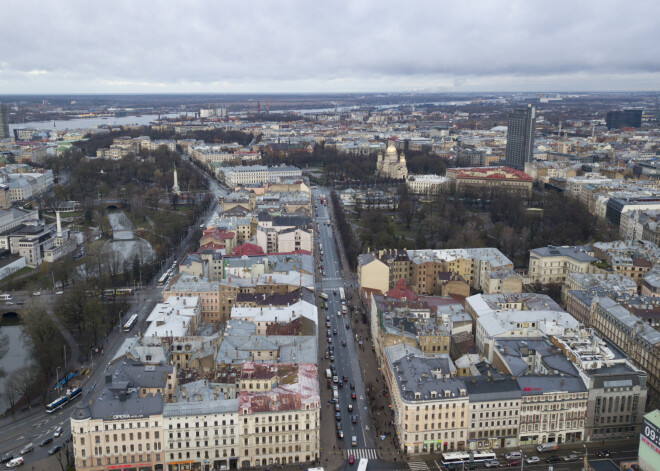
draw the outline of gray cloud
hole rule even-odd
[[[418,88],[446,90],[580,90],[657,89],[660,77],[660,31],[657,27],[660,5],[657,1],[507,1],[416,1],[412,2],[347,0],[331,2],[281,1],[222,2],[218,1],[13,1],[3,2],[4,31],[0,49],[0,89],[7,93],[90,92],[196,92],[389,91]]]

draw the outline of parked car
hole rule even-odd
[[[560,461],[560,457],[557,455],[552,455],[547,458],[546,459],[546,463],[556,463]]]
[[[540,463],[540,458],[537,456],[534,456],[527,458],[526,461],[528,464],[536,464]]]
[[[610,455],[610,451],[608,450],[604,450],[597,452],[596,456],[600,458],[609,457]]]
[[[342,429],[342,425],[341,422],[336,422],[336,428],[337,430],[341,430]]]
[[[494,459],[495,460],[489,460],[485,461],[485,467],[489,469],[492,468],[496,468],[500,466],[500,464],[498,460]]]
[[[336,412],[335,417],[336,420],[339,421],[341,420],[341,416],[340,412]]]
[[[563,460],[568,462],[571,461],[577,461],[579,458],[577,454],[573,453],[570,454],[563,457]]]
[[[521,465],[521,461],[518,459],[514,459],[507,461],[507,466],[510,467],[519,466]]]
[[[56,445],[49,449],[48,453],[49,455],[53,455],[59,451],[63,447],[60,445]]]
[[[339,439],[343,439],[344,437],[344,432],[342,430],[338,430],[337,432],[337,436]]]
[[[13,459],[14,458],[13,454],[9,453],[6,454],[1,456],[0,459],[0,463],[6,463]]]

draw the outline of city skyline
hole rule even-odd
[[[481,1],[463,2],[459,5],[430,2],[402,5],[392,2],[341,2],[310,8],[302,2],[219,5],[202,1],[185,4],[159,2],[157,10],[152,5],[123,2],[10,2],[2,5],[7,22],[0,52],[0,89],[9,94],[126,93],[353,93],[418,91],[433,92],[632,91],[657,90],[660,79],[660,57],[654,18],[660,13],[660,6],[652,2],[636,2],[634,6],[620,1],[571,3],[559,2],[546,7],[517,1],[504,5]]]

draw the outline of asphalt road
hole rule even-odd
[[[320,387],[327,388],[326,369],[332,365],[336,367],[339,381],[343,383],[343,388],[338,389],[341,423],[344,436],[341,442],[347,454],[355,454],[356,458],[370,456],[375,458],[376,441],[370,423],[370,418],[366,400],[365,387],[357,354],[357,342],[350,326],[350,318],[342,314],[339,288],[345,286],[340,267],[332,226],[326,225],[330,221],[327,207],[318,202],[318,195],[324,195],[329,199],[329,194],[322,189],[312,191],[317,210],[315,219],[318,224],[318,240],[323,246],[323,260],[319,258],[320,252],[316,246],[317,280],[316,286],[318,294],[322,292],[328,295],[327,310],[321,309],[319,313],[319,346],[322,354],[319,365]],[[324,413],[322,419],[322,427],[336,428],[334,405],[330,407],[324,404]],[[324,352],[329,345],[335,346],[335,361],[331,362],[325,358]],[[326,315],[330,323],[330,337],[332,343],[328,344],[327,338]],[[357,446],[353,447],[351,443],[352,436],[357,436]],[[326,275],[320,275],[319,262],[323,267]],[[322,448],[328,449],[333,444],[321,443]],[[358,416],[357,423],[353,423],[351,417],[354,414]],[[353,404],[353,412],[348,411],[348,404]],[[356,401],[350,398],[353,392],[357,395]],[[349,387],[352,382],[355,386],[354,391]],[[342,382],[345,375],[347,382]],[[347,344],[342,347],[342,341]]]

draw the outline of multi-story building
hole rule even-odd
[[[608,130],[624,128],[640,128],[642,119],[642,109],[626,109],[622,110],[609,111],[606,115],[606,125]]]
[[[448,189],[449,185],[449,179],[446,177],[430,174],[426,175],[409,175],[406,181],[406,184],[411,194],[425,196],[436,195]]]
[[[599,260],[586,252],[576,247],[562,246],[548,246],[530,250],[530,254],[528,275],[530,282],[544,284],[555,283],[560,284],[564,282],[569,274],[574,273],[592,273],[596,270],[592,263]]]
[[[469,399],[465,382],[456,377],[456,369],[448,355],[425,355],[420,351],[402,344],[398,344],[385,349],[385,377],[389,388],[398,446],[403,454],[418,454],[467,449],[469,422]]]
[[[534,142],[534,138],[536,119],[535,107],[530,104],[524,109],[514,110],[509,116],[508,121],[505,165],[519,170],[523,170],[526,162],[530,162],[533,160]]]
[[[469,421],[468,438],[470,449],[494,449],[504,447],[514,447],[518,445],[520,411],[522,396],[518,383],[514,379],[500,375],[494,371],[480,376],[463,378],[469,397]]]
[[[10,139],[11,135],[9,129],[8,121],[9,117],[9,109],[7,105],[0,103],[0,139]]]
[[[532,178],[521,170],[509,167],[464,167],[459,168],[447,168],[446,175],[454,185],[455,191],[460,194],[467,193],[475,193],[480,194],[498,192],[504,192],[516,194],[526,197],[530,197],[532,193],[533,183]]]
[[[608,297],[601,298],[595,297],[591,305],[591,313],[592,324],[598,331],[631,358],[634,365],[648,373],[649,398],[652,404],[656,404],[660,397],[660,333],[616,302]]]
[[[319,458],[320,448],[320,398],[316,364],[257,364],[248,362],[243,364],[240,379],[242,390],[238,398],[238,411],[240,446],[239,451],[241,467],[264,467],[315,461]]]
[[[76,469],[88,471],[104,471],[113,467],[132,468],[147,471],[163,470],[166,459],[164,452],[163,417],[163,407],[165,400],[173,391],[176,381],[176,371],[170,366],[163,366],[131,364],[121,366],[112,374],[107,376],[100,396],[93,402],[83,401],[77,406],[71,417],[71,430],[73,438],[74,457]]]

